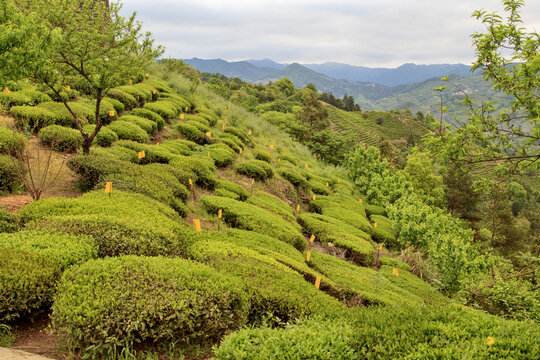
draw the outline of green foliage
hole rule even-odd
[[[163,129],[165,121],[164,120],[160,115],[153,111],[147,109],[141,108],[136,108],[131,111],[131,114],[149,119],[155,122],[157,126],[157,130],[159,131]]]
[[[258,192],[247,199],[247,202],[267,210],[275,214],[280,216],[291,223],[296,224],[296,219],[294,215],[291,207],[286,203],[280,199],[268,193],[264,192]]]
[[[16,158],[6,155],[0,154],[0,192],[13,192],[20,188],[22,184],[19,176],[19,172],[16,163],[18,161]]]
[[[407,163],[404,169],[404,174],[409,181],[413,184],[415,191],[425,196],[430,202],[439,207],[444,204],[445,196],[445,189],[444,189],[442,176],[438,175],[434,173],[433,162],[432,158],[427,153],[415,152],[407,156]]]
[[[152,136],[156,134],[157,130],[157,123],[151,120],[141,117],[133,115],[124,115],[119,118],[120,121],[123,121],[131,123],[137,125],[148,133],[148,135]]]
[[[270,165],[264,161],[258,160],[245,161],[247,162],[240,163],[235,166],[235,169],[238,173],[254,179],[262,181],[267,179],[273,177],[273,171]]]
[[[28,106],[15,106],[10,109],[10,113],[13,117],[15,121],[15,126],[20,130],[29,131],[35,133],[39,131],[43,127],[49,125],[54,124],[55,120],[54,114],[50,111],[46,109],[38,107]]]
[[[364,206],[365,210],[368,215],[386,215],[386,209],[382,206],[367,204],[367,202]]]
[[[123,121],[113,121],[108,127],[109,129],[117,133],[119,139],[124,140],[131,140],[143,143],[148,143],[150,139],[147,132],[139,126],[135,124],[129,122]]]
[[[14,155],[18,153],[22,154],[24,150],[26,145],[26,141],[25,137],[21,134],[4,127],[0,127],[0,154],[10,154]]]
[[[160,146],[156,145],[142,144],[138,142],[129,140],[121,140],[115,145],[128,148],[137,152],[145,151],[145,156],[141,159],[136,160],[139,164],[160,163],[168,164],[170,161],[176,157],[173,153],[169,152],[167,148]]]
[[[15,216],[9,212],[1,208],[0,209],[0,233],[8,233],[15,232],[17,229],[17,220],[16,216]]]
[[[5,248],[0,244],[0,323],[10,322],[49,305],[55,288],[55,285],[61,274],[61,265],[52,259],[31,251],[19,249]]]
[[[207,159],[201,158],[182,156],[177,156],[170,164],[177,167],[190,170],[195,173],[197,177],[196,182],[197,184],[206,189],[211,190],[215,188],[217,181],[217,179],[214,173],[215,168],[212,162]]]
[[[25,88],[19,91],[13,91],[8,95],[4,95],[0,98],[1,102],[5,103],[8,107],[15,106],[21,106],[28,105],[32,106],[44,102],[51,101],[51,99],[48,95],[36,90],[32,88]]]
[[[538,328],[530,323],[505,320],[457,306],[400,307],[363,308],[355,314],[338,318],[322,317],[307,319],[283,329],[245,329],[226,337],[216,352],[217,359],[266,359],[270,358],[305,359],[401,359],[409,357],[414,359],[453,358],[462,358],[465,353],[468,358],[483,359],[494,359],[508,358],[524,360],[536,357],[540,351],[537,344]],[[494,341],[493,345],[488,345],[488,337],[492,337]]]
[[[321,213],[326,216],[334,218],[344,222],[372,236],[374,231],[373,227],[366,218],[363,213],[348,209],[340,206],[336,206],[336,203],[333,203],[329,206],[321,206]]]
[[[143,108],[154,112],[160,115],[166,122],[170,122],[171,119],[176,116],[177,112],[176,107],[171,102],[165,101],[155,101],[157,102],[149,103],[145,104]]]
[[[94,139],[94,143],[102,147],[109,147],[114,143],[119,140],[117,133],[105,126],[100,129],[100,130],[97,134]],[[84,131],[87,133],[92,133],[95,129],[96,125],[92,124],[84,126]]]
[[[216,187],[216,189],[221,189],[226,190],[233,193],[237,195],[237,200],[244,201],[248,199],[249,195],[248,191],[241,186],[232,182],[224,180],[217,180]]]
[[[330,189],[324,184],[326,183],[321,183],[320,181],[314,180],[310,180],[309,182],[309,186],[313,192],[313,193],[323,195],[329,195],[330,193]]]
[[[108,97],[121,102],[123,105],[125,110],[130,110],[138,106],[138,103],[135,97],[119,89],[110,89],[107,93],[107,97]]]
[[[372,245],[367,239],[369,239],[369,235],[351,226],[336,219],[317,214],[299,214],[298,221],[302,226],[304,233],[316,235],[316,239],[324,245],[331,243],[336,246],[346,249],[345,256],[358,264],[368,265],[372,262],[374,249]]]
[[[152,256],[163,255],[181,255],[194,239],[195,234],[193,229],[182,223],[176,212],[168,206],[141,194],[116,190],[113,181],[113,192],[110,197],[103,190],[86,193],[82,197],[71,199],[50,199],[32,203],[23,209],[21,215],[21,220],[27,229],[60,231],[74,235],[87,235],[93,237],[98,247],[99,257],[131,254]]]
[[[229,126],[225,128],[224,132],[227,133],[231,134],[235,136],[241,140],[244,144],[252,146],[253,144],[252,140],[244,132],[237,128],[232,126]]]
[[[305,189],[309,189],[309,184],[307,181],[301,174],[294,170],[289,168],[283,168],[279,170],[279,174],[293,185],[300,188]]]
[[[196,143],[200,145],[208,144],[210,142],[210,138],[202,131],[197,127],[190,124],[184,123],[178,123],[176,126],[176,130],[181,134],[187,139]]]
[[[246,321],[246,311],[249,307],[249,298],[238,280],[223,275],[205,265],[188,260],[129,256],[95,260],[69,271],[62,277],[54,304],[52,319],[62,335],[76,348],[91,356],[103,356],[111,353],[118,347],[128,346],[134,342],[145,342],[165,345],[179,340],[185,343],[199,343],[219,340],[222,336],[243,326]],[[98,302],[87,294],[97,294]]]
[[[388,246],[395,246],[397,241],[395,232],[393,229],[393,224],[391,220],[384,216],[380,215],[371,215],[370,218],[373,223],[377,223],[377,227],[374,228],[373,232],[374,232],[373,236],[374,240],[380,243],[384,243]]]
[[[82,142],[82,137],[79,131],[77,130],[57,125],[51,125],[41,129],[38,134],[41,143],[48,146],[57,151],[72,153],[76,152],[80,149]]]
[[[117,160],[121,160],[127,162],[131,162],[136,163],[139,161],[137,152],[133,150],[120,146],[113,146],[115,147],[106,148],[96,147],[92,148],[92,155],[96,155],[100,157],[106,157],[113,158]]]
[[[37,108],[42,108],[48,110],[54,114],[54,124],[70,127],[76,126],[72,113],[68,110],[64,104],[57,102],[45,102],[38,105]],[[78,102],[67,102],[68,105],[73,112],[78,118],[80,123],[84,125],[88,122],[95,120],[95,114],[92,108],[88,103]]]
[[[253,205],[245,203],[228,198],[213,196],[202,196],[200,200],[204,209],[211,214],[217,214],[219,209],[222,209],[223,218],[226,223],[232,227],[253,231],[271,236],[290,244],[302,251],[305,247],[307,243],[296,227],[279,216]]]
[[[261,149],[254,149],[253,152],[255,159],[264,161],[268,163],[271,163],[272,161],[272,156],[268,151]]]
[[[227,167],[233,164],[235,159],[235,155],[234,151],[227,146],[219,143],[211,145],[208,149],[208,153],[210,153],[210,157],[214,162],[217,167]]]
[[[102,100],[111,104],[113,107],[116,114],[119,114],[125,111],[125,105],[120,101],[119,100],[108,97],[106,97]]]

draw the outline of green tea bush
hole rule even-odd
[[[214,195],[221,197],[225,197],[230,198],[236,200],[240,200],[240,198],[238,194],[234,192],[225,189],[219,188],[218,188],[214,190]]]
[[[343,208],[336,206],[323,206],[321,213],[324,215],[337,219],[355,227],[356,228],[372,236],[374,232],[374,228],[364,215],[348,209]]]
[[[114,108],[116,114],[121,114],[125,109],[125,105],[120,101],[119,100],[108,97],[106,97],[102,99],[111,104]]]
[[[249,194],[247,190],[241,186],[232,182],[224,180],[217,180],[216,185],[216,189],[219,189],[226,190],[233,193],[237,195],[237,200],[244,201],[245,201],[249,198]]]
[[[261,149],[254,149],[253,152],[255,159],[267,162],[267,163],[271,163],[272,161],[272,156],[268,151]]]
[[[38,107],[28,106],[15,106],[10,109],[10,115],[14,118],[17,129],[25,131],[38,132],[41,128],[55,123],[55,115],[50,111],[46,109]]]
[[[49,305],[57,282],[61,275],[61,268],[60,264],[51,259],[31,251],[20,249],[5,248],[0,245],[0,323],[11,322]]]
[[[297,225],[295,216],[294,216],[292,208],[286,203],[280,199],[268,193],[264,192],[258,192],[252,196],[247,199],[247,202],[272,212],[273,213],[280,216],[286,220],[292,223],[296,226]]]
[[[21,90],[12,92],[6,96],[4,101],[8,107],[16,106],[35,105],[44,102],[51,101],[51,99],[48,95],[41,92],[37,90],[30,88],[26,88]]]
[[[218,116],[214,111],[207,109],[199,109],[197,115],[198,116],[204,118],[208,121],[210,126],[214,126],[216,125],[218,120]]]
[[[343,248],[347,250],[345,256],[357,263],[363,265],[370,265],[373,258],[374,249],[371,243],[368,241],[369,235],[346,224],[326,216],[315,214],[299,214],[298,221],[306,234],[312,234],[316,236],[317,240],[326,245],[329,243]]]
[[[151,120],[141,117],[133,115],[123,115],[117,120],[124,121],[137,125],[147,132],[149,136],[154,136],[157,132],[157,123]]]
[[[249,138],[247,134],[235,127],[229,126],[224,129],[224,132],[229,133],[241,139],[244,144],[252,146],[253,144],[252,140]]]
[[[143,105],[147,102],[152,100],[152,93],[149,91],[140,87],[136,84],[134,85],[130,85],[120,86],[114,89],[120,90],[134,97],[137,101],[138,105],[142,106]]]
[[[367,215],[381,215],[385,216],[386,214],[386,210],[385,208],[381,206],[368,204],[364,204],[365,212],[366,210]]]
[[[20,188],[22,184],[16,164],[17,159],[8,155],[0,154],[0,192],[7,192],[11,193],[15,191]]]
[[[180,95],[171,93],[161,94],[159,101],[165,101],[170,103],[174,105],[176,109],[177,113],[184,112],[186,111],[185,108],[188,107],[188,110],[191,105],[189,101]]]
[[[108,126],[103,126],[94,138],[93,143],[94,143],[102,147],[110,147],[114,143],[119,140],[117,133],[107,127]],[[96,125],[90,124],[83,127],[83,131],[89,134],[93,133]]]
[[[223,275],[206,265],[183,259],[124,256],[124,257],[95,260],[68,271],[62,278],[54,304],[52,318],[55,325],[66,339],[78,349],[82,349],[92,356],[103,356],[119,347],[130,346],[134,341],[165,345],[179,340],[186,343],[200,343],[219,340],[223,335],[241,328],[246,322],[246,315],[249,308],[249,299],[241,282],[236,279]],[[96,298],[87,295],[96,293]]]
[[[5,210],[1,208],[0,209],[0,233],[9,233],[17,231],[17,220],[16,216]]]
[[[206,133],[207,132],[211,130],[211,129],[209,126],[205,125],[200,122],[193,120],[189,120],[184,123],[192,126],[195,127],[201,131]]]
[[[224,132],[219,135],[219,136],[221,140],[228,140],[232,141],[235,145],[243,149],[245,144],[244,143],[241,139],[234,135],[226,132]]]
[[[223,148],[220,144],[213,144],[208,149],[209,154],[210,152],[210,157],[214,162],[217,167],[227,167],[233,164],[235,157],[235,153],[227,147]]]
[[[51,125],[41,129],[38,134],[41,143],[50,147],[57,151],[73,153],[78,151],[82,144],[82,134],[77,130],[57,125]]]
[[[206,211],[212,214],[217,214],[219,209],[222,209],[222,215],[224,220],[229,226],[245,230],[249,230],[268,235],[292,245],[301,251],[306,247],[306,241],[296,227],[279,216],[265,210],[254,205],[248,204],[228,198],[213,196],[202,196],[200,200],[203,207]]]
[[[0,127],[0,154],[10,154],[14,155],[18,154],[22,154],[24,150],[26,145],[26,141],[25,137],[21,134],[17,132],[4,127]]]
[[[114,121],[107,127],[111,130],[117,133],[119,139],[124,140],[131,140],[143,143],[148,143],[150,139],[147,132],[137,125],[129,122],[123,121]]]
[[[167,101],[158,101],[151,103],[146,103],[143,108],[154,112],[160,115],[165,121],[165,122],[169,123],[171,119],[175,117],[177,113],[176,107],[171,103]]]
[[[27,230],[35,230],[60,231],[74,235],[85,235],[93,237],[98,247],[99,257],[124,255],[128,254],[154,256],[160,255],[175,256],[184,254],[187,247],[195,240],[195,232],[192,227],[182,222],[177,213],[170,207],[145,195],[117,190],[114,182],[111,197],[102,190],[86,193],[79,198],[69,199],[49,199],[32,203],[21,210],[21,220]]]
[[[210,142],[210,138],[203,132],[198,128],[190,124],[184,123],[178,123],[176,126],[176,130],[181,134],[187,139],[201,145],[207,144]]]
[[[279,169],[279,174],[293,185],[300,188],[305,189],[309,189],[309,184],[303,176],[297,172],[291,169],[283,168]]]
[[[155,172],[166,173],[171,175],[175,177],[185,188],[189,190],[190,186],[189,179],[191,179],[193,183],[197,183],[198,177],[196,173],[189,169],[167,164],[154,163],[152,164],[145,165],[145,168]]]
[[[232,140],[227,138],[222,138],[224,137],[220,136],[219,140],[226,145],[231,149],[237,153],[241,153],[240,152],[242,149],[242,147]]]
[[[73,116],[63,103],[57,102],[43,102],[36,107],[45,109],[50,111],[54,116],[54,124],[69,127],[75,127],[75,122]],[[79,119],[79,120],[83,125],[89,122],[95,122],[95,115],[94,110],[88,103],[78,102],[68,102],[67,104]]]
[[[129,140],[121,140],[115,145],[128,148],[137,152],[145,151],[145,157],[141,159],[137,160],[140,164],[158,163],[162,163],[166,164],[176,157],[175,155],[170,152],[165,148],[161,146],[145,144],[142,144],[138,142]]]
[[[192,149],[181,140],[168,140],[158,145],[161,147],[165,149],[171,153],[177,155],[183,155],[188,156],[193,154]]]
[[[200,158],[183,156],[179,156],[170,162],[170,165],[193,171],[197,175],[197,179],[196,183],[202,187],[209,190],[213,190],[215,188],[217,181],[216,175],[214,173],[215,168],[213,164],[206,159]]]
[[[107,93],[107,97],[118,100],[119,101],[124,105],[124,109],[126,110],[130,110],[137,107],[138,105],[137,99],[133,96],[123,91],[116,88],[114,89],[110,89]]]
[[[154,87],[160,93],[170,93],[174,91],[165,83],[161,81],[157,80],[148,80],[144,83],[146,83]]]
[[[393,229],[393,225],[391,221],[384,216],[371,214],[370,219],[375,223],[377,223],[377,228],[374,227],[374,231],[373,238],[379,242],[383,242],[389,246],[400,246],[397,244],[395,231]]]
[[[94,147],[90,150],[92,155],[96,155],[100,157],[111,158],[111,157],[117,160],[121,160],[121,161],[137,163],[139,161],[137,152],[133,150],[120,146],[116,146],[108,148]]]
[[[297,165],[297,162],[295,158],[291,156],[289,156],[285,154],[279,154],[278,156],[281,160],[282,161],[286,161],[294,165]]]
[[[185,116],[185,120],[189,122],[190,121],[194,121],[199,123],[203,125],[207,128],[209,128],[211,127],[210,122],[206,119],[200,116],[194,115],[189,115],[189,114]]]
[[[313,192],[313,193],[321,195],[329,195],[330,193],[330,189],[325,184],[315,180],[310,180],[309,182],[309,186]]]
[[[274,175],[274,173],[271,165],[263,161],[259,160],[250,160],[236,165],[235,170],[239,173],[248,177],[263,181],[264,180],[272,178]]]
[[[131,111],[131,114],[151,120],[155,122],[157,126],[157,130],[159,131],[163,129],[165,123],[164,119],[160,115],[153,111],[147,109],[141,108],[136,108]]]

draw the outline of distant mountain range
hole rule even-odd
[[[405,64],[394,69],[384,68],[370,68],[337,63],[311,64],[281,64],[269,59],[229,62],[221,59],[207,60],[192,58],[183,61],[202,72],[217,73],[230,77],[237,77],[252,83],[266,83],[286,77],[292,81],[298,89],[310,83],[314,84],[321,92],[328,91],[339,97],[346,94],[353,96],[362,109],[369,110],[409,109],[416,111],[436,112],[439,101],[433,88],[448,84],[449,89],[444,94],[452,110],[450,116],[460,112],[462,96],[459,89],[466,91],[478,100],[498,100],[504,104],[508,102],[502,94],[496,92],[483,80],[481,72],[470,73],[470,66],[459,64],[443,64],[427,65]],[[440,78],[449,74],[452,82],[443,84]]]

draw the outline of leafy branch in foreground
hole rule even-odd
[[[469,109],[467,119],[460,121],[455,125],[448,125],[445,133],[425,139],[428,147],[440,156],[441,161],[465,164],[479,164],[494,163],[504,165],[507,170],[513,171],[525,168],[534,169],[540,168],[540,78],[540,56],[537,51],[540,44],[540,35],[536,32],[524,32],[519,10],[523,5],[523,0],[503,0],[508,17],[505,22],[499,15],[481,10],[472,15],[486,26],[487,33],[476,33],[472,35],[473,43],[476,49],[477,58],[472,67],[472,71],[482,68],[485,81],[489,81],[495,89],[512,98],[511,108],[507,110],[499,110],[493,103],[487,102],[478,107],[474,105],[473,100],[465,93],[464,103]]]

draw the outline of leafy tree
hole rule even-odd
[[[327,111],[318,99],[318,93],[307,87],[302,90],[302,97],[304,106],[298,114],[299,121],[307,125],[309,130],[303,137],[310,140],[312,134],[325,128],[328,126],[328,115]]]
[[[491,82],[493,87],[512,99],[510,109],[495,113],[496,107],[488,102],[479,107],[475,107],[471,99],[467,95],[464,102],[469,108],[467,119],[454,126],[447,126],[448,131],[439,138],[433,137],[429,142],[430,147],[436,152],[441,160],[465,164],[492,163],[506,164],[506,169],[512,171],[522,168],[540,168],[540,96],[538,92],[540,81],[538,74],[540,67],[540,55],[538,49],[540,45],[540,35],[536,32],[525,32],[519,12],[524,0],[503,0],[507,17],[505,21],[500,15],[482,10],[477,11],[472,15],[486,26],[486,32],[472,34],[477,57],[471,70],[483,69],[484,80]]]
[[[135,20],[135,13],[127,19],[119,15],[121,3],[90,0],[54,0],[48,1],[26,0],[21,2],[16,12],[8,0],[2,0],[2,26],[9,31],[6,36],[0,36],[0,49],[9,48],[9,51],[0,53],[0,63],[10,64],[10,70],[1,80],[30,78],[36,83],[46,86],[60,98],[68,110],[73,116],[74,122],[83,137],[83,150],[87,155],[93,140],[104,124],[99,117],[101,102],[111,88],[125,84],[143,71],[143,68],[157,58],[163,51],[161,47],[155,47],[149,33],[141,34],[141,23]],[[83,83],[95,100],[95,129],[90,133],[83,131],[83,124],[65,99],[60,94],[63,87]],[[28,28],[25,33],[15,32],[18,41],[10,41],[10,30],[22,22]],[[43,34],[24,42],[32,32]],[[13,64],[25,64],[17,67]]]
[[[407,164],[403,170],[406,177],[413,185],[416,191],[424,195],[435,205],[440,207],[444,205],[444,196],[445,194],[442,176],[435,173],[433,160],[427,153],[419,152],[415,152],[407,156]]]

